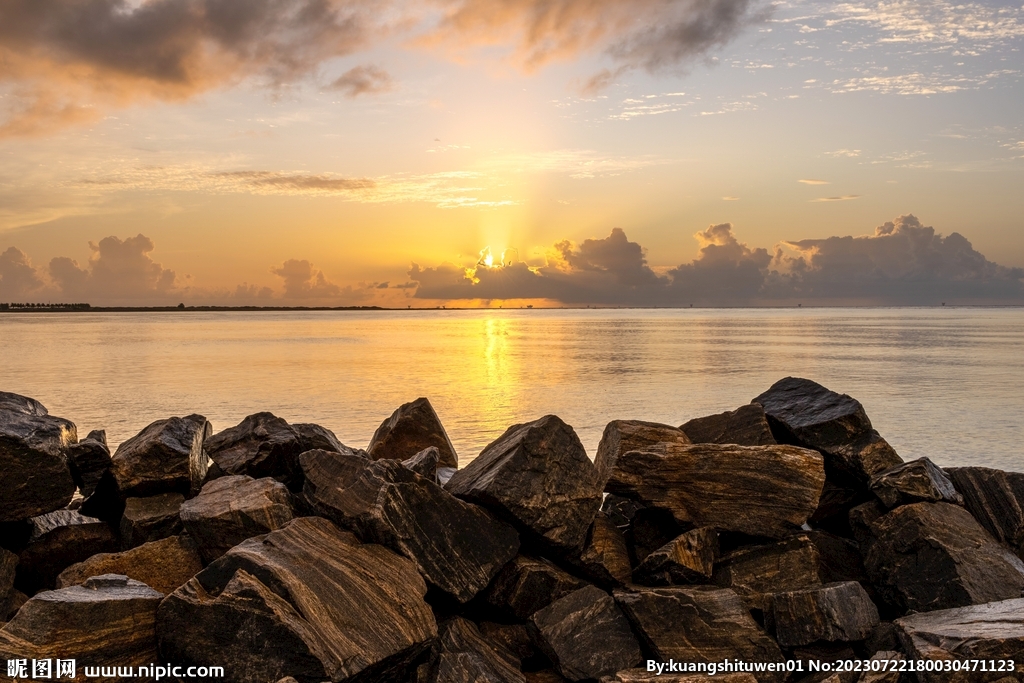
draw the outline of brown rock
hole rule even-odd
[[[458,468],[458,458],[446,432],[429,401],[425,398],[420,398],[410,403],[403,404],[386,420],[376,430],[367,448],[370,458],[376,460],[384,458],[402,460],[409,459],[426,448],[435,447],[439,450],[439,466]]]
[[[821,584],[819,570],[820,558],[817,548],[807,536],[800,535],[771,545],[744,547],[724,555],[715,567],[713,581],[717,586],[732,588],[752,609],[765,610],[766,594],[800,589]]]
[[[180,515],[180,508],[185,499],[181,493],[167,493],[143,498],[127,498],[120,524],[121,547],[125,550],[150,542],[176,535],[183,531]]]
[[[116,536],[108,524],[73,511],[61,510],[31,519],[32,532],[29,544],[20,554],[17,570],[16,586],[30,595],[40,590],[53,588],[58,574],[70,565],[80,562],[97,553],[115,551],[119,548]]]
[[[598,512],[588,532],[583,546],[578,552],[574,552],[564,559],[582,575],[605,588],[617,587],[630,582],[632,571],[629,553],[623,532],[602,512]]]
[[[161,493],[176,492],[187,496],[198,491],[206,473],[207,457],[204,447],[205,440],[212,432],[212,427],[205,417],[198,415],[190,415],[184,418],[174,417],[154,422],[119,446],[112,458],[111,472],[121,498],[149,496]]]
[[[614,420],[606,426],[599,444],[595,460],[599,480],[602,484],[608,480],[620,455],[631,451],[643,450],[655,444],[668,442],[682,444],[692,443],[681,429],[663,424],[632,420]]]
[[[613,676],[603,677],[600,683],[756,683],[757,679],[752,674],[746,673],[727,673],[717,674],[712,677],[705,674],[672,674],[666,673],[659,675],[655,672],[650,672],[645,667],[620,671]]]
[[[533,627],[537,644],[548,656],[560,674],[573,681],[598,678],[637,665],[642,657],[639,645],[626,618],[612,597],[595,586],[586,586],[563,597],[533,615],[530,620]]]
[[[680,521],[758,536],[779,537],[787,535],[804,523],[817,506],[825,477],[821,457],[816,451],[790,446],[765,446],[753,447],[713,444],[655,444],[646,451],[632,451],[619,457],[606,488],[612,493],[637,499],[649,506],[669,510]]]
[[[864,640],[879,623],[878,610],[861,585],[853,581],[832,583],[798,590],[769,594],[766,601],[765,618],[766,627],[773,632],[780,647],[791,647],[810,644],[818,641],[847,642]]]
[[[4,621],[8,621],[13,618],[19,609],[29,600],[29,596],[22,592],[16,589],[12,589],[7,596],[6,609],[4,613]]]
[[[963,498],[956,490],[946,474],[927,458],[923,457],[881,472],[873,476],[869,487],[888,508],[918,502],[944,502],[963,505]]]
[[[888,512],[879,500],[873,499],[851,509],[849,513],[849,525],[854,536],[861,549],[862,553],[866,553],[868,548],[874,539],[874,533],[870,524]]]
[[[713,566],[718,554],[718,534],[713,528],[701,527],[682,534],[649,555],[632,574],[637,584],[653,586],[693,583],[706,583],[712,578]]]
[[[601,510],[615,525],[621,528],[627,527],[631,523],[634,516],[637,512],[644,508],[642,504],[636,501],[613,494],[605,494]]]
[[[642,508],[633,515],[632,520],[624,534],[633,565],[639,565],[648,555],[672,540],[685,531],[690,525],[682,525],[678,523],[672,513],[666,510],[657,508]]]
[[[898,665],[893,665],[892,662],[900,662],[906,659],[904,654],[898,651],[880,651],[869,657],[871,662],[878,661],[878,665],[871,664],[868,669],[861,673],[855,683],[901,683],[903,674],[898,669]]]
[[[823,583],[847,581],[860,581],[867,582],[868,578],[864,569],[861,553],[856,542],[822,531],[812,530],[801,533],[810,540],[818,552],[818,575]]]
[[[760,405],[753,403],[742,406],[738,409],[691,420],[682,425],[680,429],[686,433],[692,443],[735,444],[749,446],[773,445],[777,443],[772,434],[763,409]]]
[[[437,635],[435,619],[423,598],[427,587],[411,562],[376,544],[360,544],[356,538],[321,517],[297,518],[281,529],[240,543],[164,600],[159,609],[158,630],[161,658],[185,665],[206,665],[216,661],[227,662],[225,682],[275,681],[289,675],[303,681],[404,680],[403,672]]]
[[[515,618],[524,620],[536,612],[568,594],[585,586],[585,582],[571,575],[545,560],[519,555],[501,569],[483,595],[485,603]]]
[[[568,550],[580,545],[601,504],[602,497],[596,471],[573,429],[555,416],[549,415],[533,422],[510,427],[503,435],[486,447],[478,457],[452,477],[445,488],[458,497],[491,509],[501,516],[530,532],[545,545]]]
[[[528,672],[523,672],[527,683],[566,683],[567,680],[556,671],[552,669],[545,669],[540,671]]]
[[[15,578],[18,559],[18,555],[0,547],[0,621],[5,621],[9,606]]]
[[[483,621],[478,626],[481,634],[488,640],[502,647],[520,660],[525,660],[535,656],[538,652],[533,644],[528,627],[524,624],[505,624]]]
[[[983,527],[999,541],[1013,548],[1019,557],[1024,558],[1024,473],[1010,472],[981,467],[946,468],[947,473],[957,490],[964,497],[964,505]]]
[[[286,525],[294,516],[291,495],[284,484],[268,477],[256,480],[244,475],[221,477],[205,484],[198,495],[182,504],[180,510],[181,521],[198,548],[206,565],[243,540],[267,533]]]
[[[69,465],[72,477],[81,492],[82,496],[88,497],[94,492],[97,484],[104,473],[109,470],[112,464],[111,456],[107,446],[105,432],[101,430],[90,432],[86,438],[68,447],[68,455]]]
[[[437,478],[437,474],[439,459],[439,450],[432,446],[419,452],[407,460],[402,461],[403,465],[414,472],[441,485]]]
[[[501,647],[497,647],[482,636],[475,624],[460,617],[456,617],[440,625],[438,641],[434,648],[435,661],[432,674],[427,677],[431,683],[474,683],[478,681],[490,683],[525,683],[525,678],[519,669],[517,659]]]
[[[193,542],[186,536],[175,536],[147,543],[127,551],[116,553],[99,553],[62,571],[55,581],[57,589],[83,584],[88,578],[105,574],[124,575],[165,594],[171,593],[186,582],[202,569],[201,559]]]

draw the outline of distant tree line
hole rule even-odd
[[[91,308],[90,303],[15,303],[0,303],[0,310],[15,310],[34,309],[57,310],[83,310]]]

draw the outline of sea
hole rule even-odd
[[[464,465],[510,426],[553,413],[574,427],[592,458],[606,423],[615,419],[639,419],[677,425],[695,417],[737,408],[786,376],[806,377],[861,401],[874,426],[906,460],[927,456],[941,466],[979,465],[1024,472],[1024,308],[933,308],[627,309],[514,309],[365,311],[12,313],[0,314],[0,389],[37,398],[55,415],[75,421],[80,435],[102,428],[114,447],[157,419],[196,413],[209,417],[216,431],[232,426],[250,414],[267,410],[292,422],[315,422],[329,428],[348,446],[366,447],[375,429],[401,404],[425,395],[435,407]]]

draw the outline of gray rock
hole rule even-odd
[[[633,577],[637,584],[653,586],[693,583],[706,583],[712,578],[713,566],[718,554],[718,534],[713,528],[701,527],[682,534],[649,555],[633,572]]]
[[[1013,548],[1018,556],[1024,558],[1024,473],[1004,471],[981,467],[962,467],[945,469],[957,490],[963,496],[965,507],[989,533],[999,541]]]
[[[403,404],[386,420],[376,430],[367,448],[367,452],[370,458],[376,460],[384,458],[402,460],[407,460],[426,448],[435,447],[439,450],[439,466],[458,468],[458,458],[444,428],[427,398],[420,398],[412,402]]]
[[[174,417],[154,422],[119,446],[112,458],[111,472],[121,498],[150,496],[161,493],[176,492],[188,496],[198,491],[205,475],[208,461],[204,446],[205,439],[213,432],[210,423],[202,415],[190,415],[183,418]]]
[[[862,586],[854,581],[832,583],[793,591],[770,594],[766,599],[765,619],[766,627],[773,632],[779,645],[783,647],[806,645],[819,641],[839,642],[850,642],[864,640],[879,623],[878,610]]]
[[[956,490],[947,475],[927,458],[923,457],[897,466],[874,475],[870,482],[870,488],[888,508],[916,502],[944,502],[963,505],[963,498]]]
[[[513,618],[525,620],[536,612],[568,594],[585,586],[586,583],[545,560],[519,555],[502,568],[483,594],[484,601],[491,607]]]
[[[75,511],[61,510],[31,519],[32,531],[29,544],[20,552],[16,582],[19,588],[29,594],[46,589],[53,589],[58,574],[69,566],[82,561],[96,553],[113,552],[118,549],[118,540],[110,526],[106,523],[94,518],[87,517]]]
[[[427,679],[429,683],[471,683],[477,681],[491,683],[525,683],[526,679],[519,669],[518,662],[512,654],[484,638],[475,624],[460,617],[456,617],[440,625],[437,643],[434,648],[434,660],[433,670]]]
[[[686,433],[692,443],[704,443],[733,444],[751,446],[773,445],[777,443],[773,436],[762,406],[752,402],[735,410],[690,420],[679,428]]]
[[[652,445],[666,442],[687,444],[691,442],[687,435],[680,429],[669,425],[633,420],[614,420],[606,426],[599,444],[595,460],[599,481],[603,484],[608,481],[618,459],[621,455],[630,451],[643,450]]]
[[[128,498],[119,525],[122,549],[126,550],[150,542],[176,535],[183,531],[180,515],[180,508],[185,499],[181,493],[167,493],[143,498]]]
[[[764,610],[768,594],[801,589],[822,584],[819,573],[820,557],[817,547],[806,535],[800,535],[769,545],[743,547],[722,556],[714,568],[713,582],[720,587],[733,589],[747,604],[751,609]]]
[[[105,431],[93,431],[84,439],[68,447],[68,457],[70,470],[74,481],[85,498],[92,495],[103,474],[111,468],[112,462],[111,455],[106,443]]]

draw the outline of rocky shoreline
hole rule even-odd
[[[402,406],[382,424],[364,450],[343,445],[328,429],[259,413],[217,434],[201,414],[158,420],[110,454],[102,430],[79,439],[76,426],[29,398],[0,391],[0,660],[75,659],[79,681],[88,666],[222,666],[225,681],[252,683],[388,682],[408,683],[601,681],[611,683],[726,681],[731,683],[953,681],[1024,682],[1024,474],[977,467],[940,468],[926,458],[906,463],[874,429],[860,402],[805,379],[786,378],[735,411],[690,420],[679,426],[620,419],[608,425],[592,462],[572,428],[554,415],[511,427],[462,469],[443,427],[426,398]],[[809,672],[806,662],[871,661],[996,662],[970,671]],[[648,662],[710,664],[728,660],[778,664],[769,670],[715,675],[648,672]],[[0,680],[57,680],[19,676],[10,669]]]

